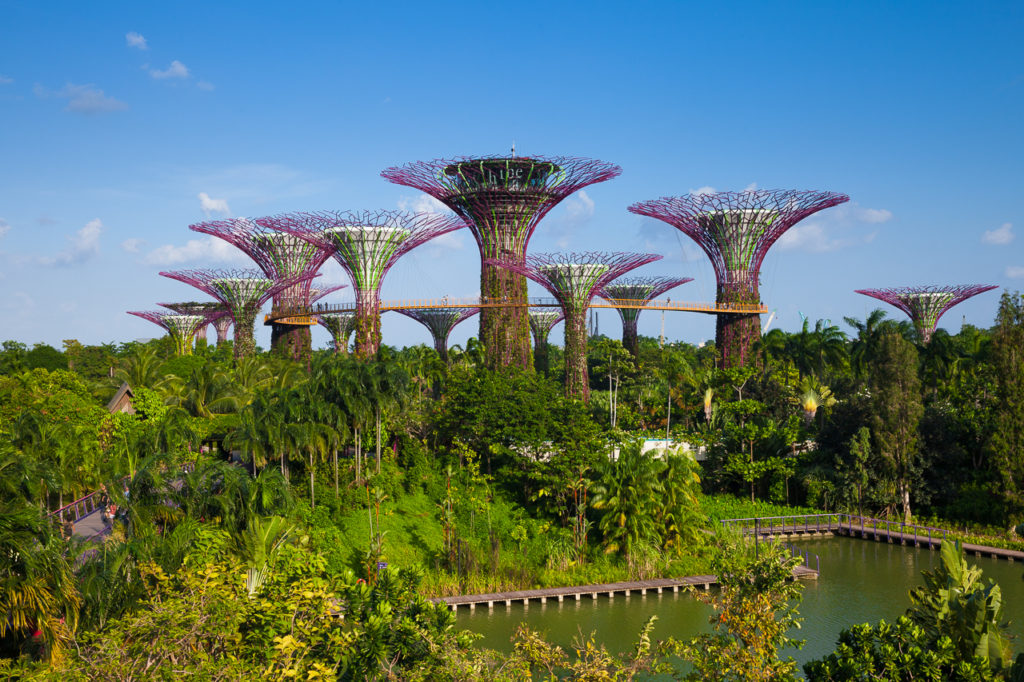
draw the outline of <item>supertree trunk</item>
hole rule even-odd
[[[370,358],[376,355],[381,342],[381,319],[379,293],[375,291],[369,291],[357,290],[356,305],[356,315],[354,323],[355,336],[354,343],[354,356],[364,359]]]
[[[756,314],[737,314],[728,313],[716,315],[716,344],[719,349],[722,368],[741,367],[757,359],[752,347],[761,336],[760,317]],[[735,304],[756,305],[761,304],[757,284],[737,283],[722,284],[718,289],[717,300],[719,304]]]
[[[579,310],[566,310],[565,329],[565,350],[566,372],[565,376],[567,397],[589,401],[589,380],[586,357],[587,347],[586,309]]]
[[[503,366],[515,366],[525,369],[533,369],[533,363],[527,301],[527,278],[521,274],[495,265],[483,264],[481,270],[481,294],[483,298],[514,302],[522,300],[522,305],[512,305],[497,307],[482,307],[480,313],[480,340],[484,347],[487,367],[494,369]]]
[[[247,309],[236,311],[234,322],[234,341],[233,354],[236,359],[241,359],[255,355],[256,347],[254,335],[255,325],[255,321],[258,310],[251,309]]]
[[[535,342],[534,355],[534,366],[536,371],[548,376],[550,369],[550,347],[546,338],[542,341]]]
[[[228,341],[228,332],[233,322],[231,317],[228,315],[224,315],[223,317],[216,319],[213,323],[216,333],[218,346]]]
[[[624,347],[631,353],[634,358],[639,357],[638,324],[638,319],[636,318],[631,320],[623,319],[623,336],[622,338]]]
[[[305,325],[291,325],[273,323],[271,327],[271,346],[274,352],[281,357],[304,363],[309,361],[312,356],[312,341],[309,326]]]

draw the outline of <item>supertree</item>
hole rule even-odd
[[[190,225],[191,230],[220,238],[237,247],[252,259],[268,279],[276,281],[296,277],[296,283],[281,290],[273,296],[273,310],[302,307],[309,304],[310,279],[320,268],[330,255],[330,251],[280,230],[280,224],[290,219],[288,215],[259,218],[237,218],[209,221]],[[311,350],[310,320],[305,317],[280,319],[271,323],[271,347],[279,354],[297,360],[308,360]]]
[[[254,330],[256,317],[261,306],[275,294],[300,282],[298,277],[290,277],[276,281],[265,277],[260,271],[250,269],[236,270],[212,270],[190,270],[163,272],[159,274],[194,286],[222,303],[229,312],[234,324],[234,354],[236,358],[249,357],[255,350]],[[304,274],[304,278],[311,278],[313,274]]]
[[[565,157],[464,157],[412,163],[384,170],[381,175],[389,181],[421,190],[441,201],[466,220],[477,241],[482,261],[480,293],[483,299],[522,301],[521,305],[481,308],[479,338],[485,349],[485,361],[489,366],[514,365],[527,369],[532,366],[528,317],[526,278],[515,270],[501,268],[488,264],[497,260],[523,265],[529,241],[539,221],[565,197],[589,185],[617,177],[622,172],[619,166],[595,160]]]
[[[230,325],[230,318],[227,311],[221,303],[215,302],[198,302],[157,303],[161,306],[183,315],[200,315],[205,318],[204,323],[197,328],[195,335],[198,336],[202,331],[204,335],[207,324],[214,323],[218,338],[218,345],[226,340],[227,330]],[[218,321],[227,318],[227,325],[218,324]],[[224,338],[221,338],[221,329],[222,325]]]
[[[196,332],[201,326],[206,324],[206,318],[201,315],[190,315],[164,311],[128,311],[128,314],[134,315],[147,320],[164,328],[174,344],[176,356],[190,355],[192,351],[192,340]]]
[[[356,299],[355,341],[356,356],[367,357],[376,354],[380,344],[380,289],[384,276],[399,258],[412,249],[434,238],[465,226],[464,222],[455,215],[380,210],[348,213],[328,212],[296,214],[279,223],[280,228],[331,253],[351,277]]]
[[[569,397],[589,400],[589,391],[586,358],[587,341],[586,316],[590,302],[600,289],[625,273],[645,264],[661,259],[662,255],[652,254],[584,252],[528,255],[524,262],[495,260],[490,263],[517,271],[544,286],[560,303],[565,317],[566,392]]]
[[[923,343],[928,344],[940,318],[947,310],[969,298],[998,287],[994,285],[961,285],[943,286],[920,286],[854,290],[857,293],[873,297],[897,307],[909,316]]]
[[[537,371],[547,374],[550,368],[548,337],[551,330],[556,324],[565,318],[564,312],[551,310],[529,310],[529,322],[534,341],[534,365]]]
[[[767,252],[780,236],[799,221],[821,210],[848,201],[848,196],[834,192],[785,190],[752,190],[740,192],[699,193],[640,202],[628,207],[631,212],[665,221],[689,236],[703,249],[712,261],[717,281],[716,301],[719,308],[733,308],[736,312],[718,312],[716,324],[716,343],[725,367],[743,365],[752,354],[751,347],[760,336],[760,320],[758,315],[743,312],[761,304],[759,290],[760,266]]]
[[[628,277],[612,282],[599,291],[598,295],[615,305],[622,322],[623,332],[622,342],[635,358],[639,353],[638,330],[638,320],[641,310],[638,306],[643,305],[669,290],[694,280],[689,277],[680,278],[664,277]]]
[[[474,307],[454,308],[427,308],[398,310],[398,312],[424,325],[431,333],[435,349],[440,357],[446,364],[449,360],[448,349],[448,338],[453,328],[461,322],[478,313],[481,309]]]
[[[347,354],[348,339],[354,329],[355,313],[322,313],[316,316],[319,324],[326,328],[331,335],[334,345],[335,354]]]

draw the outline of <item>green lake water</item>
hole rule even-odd
[[[804,582],[803,599],[799,608],[803,620],[801,629],[792,634],[807,641],[802,650],[790,652],[799,663],[821,657],[832,651],[840,631],[850,625],[899,617],[909,605],[908,590],[921,584],[920,571],[934,568],[939,559],[939,552],[849,538],[834,538],[818,540],[796,541],[796,545],[820,556],[821,575],[818,580]],[[458,626],[483,634],[479,646],[506,651],[511,648],[510,639],[520,622],[544,633],[550,641],[566,647],[580,633],[596,632],[596,639],[615,651],[625,651],[635,640],[638,631],[652,614],[658,617],[654,634],[656,640],[672,636],[683,640],[710,629],[707,621],[710,610],[685,593],[671,593],[607,597],[540,604],[481,607],[472,612],[464,608],[458,610]],[[1017,637],[1014,651],[1024,651],[1024,564],[971,556],[967,560],[983,569],[985,577],[995,579],[1003,590],[1004,616],[1011,620],[1011,630]]]

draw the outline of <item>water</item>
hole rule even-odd
[[[801,663],[821,657],[833,650],[840,631],[854,624],[896,619],[910,605],[908,590],[922,584],[921,571],[936,568],[940,552],[849,538],[832,539],[799,541],[797,546],[821,556],[821,575],[818,581],[801,581],[805,588],[799,610],[803,619],[802,628],[790,635],[807,640],[802,650],[787,652]],[[684,640],[711,629],[707,622],[710,609],[684,593],[640,596],[590,599],[530,604],[527,608],[518,603],[508,607],[459,609],[458,626],[483,634],[480,646],[509,652],[510,640],[520,622],[546,634],[547,640],[567,648],[578,634],[596,633],[596,639],[614,651],[625,651],[635,640],[640,629],[651,615],[658,616],[654,632],[655,640],[672,636]],[[967,561],[982,568],[985,577],[995,579],[1002,589],[1005,617],[1024,618],[1024,564],[970,556]],[[1024,621],[1011,622],[1011,632],[1019,637],[1024,635]],[[1016,639],[1015,651],[1024,650],[1024,639]]]

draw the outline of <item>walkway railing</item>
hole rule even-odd
[[[61,522],[71,521],[77,523],[80,519],[97,511],[100,507],[100,499],[102,491],[98,490],[88,494],[47,514],[47,518],[57,518]],[[186,463],[181,466],[182,472],[187,473],[195,469],[194,463]],[[128,479],[127,475],[121,479],[121,484]]]
[[[789,515],[784,516],[725,519],[721,521],[723,526],[739,529],[741,533],[763,536],[792,533],[831,532],[844,531],[848,532],[897,534],[917,542],[921,540],[945,540],[948,531],[945,529],[859,515],[842,513]]]

